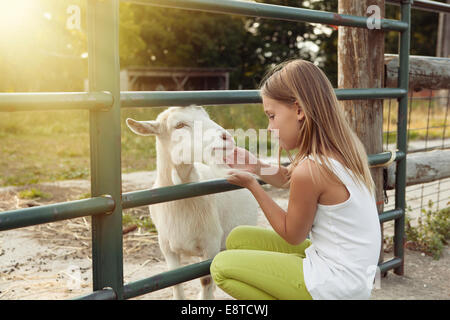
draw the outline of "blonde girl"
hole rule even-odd
[[[380,253],[381,233],[374,193],[374,184],[369,170],[367,154],[364,147],[345,119],[344,111],[337,99],[333,88],[323,71],[312,63],[299,59],[290,59],[269,70],[261,82],[260,89],[264,110],[269,120],[268,130],[278,136],[280,146],[278,161],[282,149],[287,150],[291,163],[287,168],[278,164],[275,174],[263,175],[264,170],[273,166],[259,160],[245,149],[237,147],[225,159],[232,169],[226,179],[231,183],[249,189],[258,202],[272,229],[250,226],[240,226],[231,231],[227,239],[227,249],[214,258],[210,270],[215,283],[223,290],[237,299],[369,299]],[[277,187],[290,189],[287,211],[283,210],[265,191],[250,172],[266,182]],[[237,158],[246,159],[245,164],[237,164]],[[295,149],[296,153],[293,158],[289,152]]]

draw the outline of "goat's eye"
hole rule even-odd
[[[175,128],[175,129],[179,129],[185,127],[183,126],[188,126],[184,123],[178,123]]]

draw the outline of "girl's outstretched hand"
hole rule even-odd
[[[239,170],[231,170],[227,172],[227,174],[226,178],[229,183],[243,187],[249,189],[254,183],[258,183],[258,182],[254,176],[247,172]]]
[[[258,159],[254,155],[244,148],[239,147],[235,147],[233,151],[225,154],[224,159],[225,163],[232,168],[247,171],[254,174],[258,174],[259,168],[259,163]]]

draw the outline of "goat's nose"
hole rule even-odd
[[[228,134],[224,132],[222,134],[222,139],[226,141],[226,140],[230,140],[231,138],[232,137]]]

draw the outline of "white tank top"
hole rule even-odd
[[[375,198],[365,186],[361,187],[354,182],[341,163],[334,159],[328,158],[332,165],[331,169],[346,187],[351,196],[344,202],[333,205],[318,205],[314,221],[310,233],[310,239],[312,243],[305,251],[306,257],[303,261],[303,271],[305,284],[313,299],[369,299],[370,297],[377,268],[381,246],[381,234],[380,225]],[[311,154],[309,158],[313,160]]]

